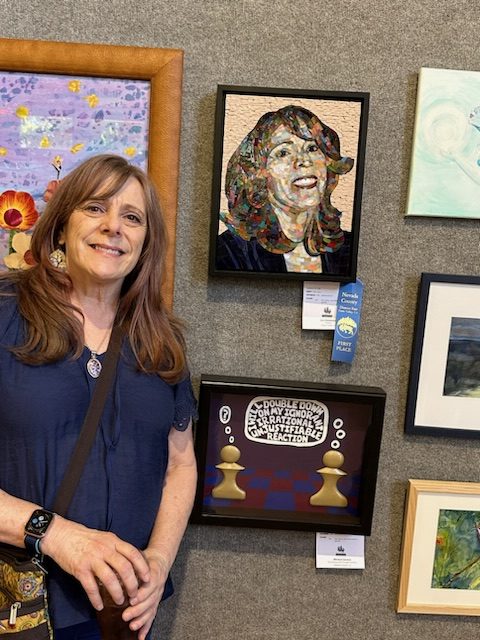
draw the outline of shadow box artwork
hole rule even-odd
[[[458,615],[480,616],[480,483],[421,480],[409,480],[404,527],[399,593],[397,609],[399,613]]]
[[[405,428],[407,433],[439,436],[480,437],[480,276],[451,275],[423,273],[421,278],[410,373]]]
[[[60,180],[77,165],[93,155],[111,153],[122,156],[149,173],[158,190],[169,235],[164,296],[170,305],[173,297],[173,287],[177,198],[183,52],[179,50],[120,46],[0,39],[0,232],[0,268],[28,268],[31,264],[29,248],[32,229]]]
[[[199,411],[195,442],[199,471],[199,479],[192,519],[193,523],[318,531],[337,533],[370,535],[371,529],[386,393],[380,388],[322,384],[231,377],[203,376],[201,381]]]
[[[369,98],[369,93],[256,88],[220,85],[217,94],[210,250],[210,275],[241,276],[336,281],[345,282],[355,280],[356,272]]]
[[[406,215],[411,216],[423,216],[465,218],[480,218],[480,71],[422,68],[419,74],[414,132]]]

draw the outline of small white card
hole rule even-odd
[[[350,535],[330,534],[316,533],[316,568],[353,569],[365,569],[365,537],[360,535]]]
[[[339,284],[336,282],[327,282],[305,281],[303,287],[302,329],[321,330],[335,330],[335,324]]]

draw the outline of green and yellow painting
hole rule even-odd
[[[480,511],[473,511],[440,509],[439,514],[431,587],[441,589],[457,589],[480,590]]]

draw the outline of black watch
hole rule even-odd
[[[54,517],[55,513],[42,509],[36,509],[32,514],[25,526],[25,535],[24,539],[25,547],[32,557],[37,557],[42,555],[39,545]]]

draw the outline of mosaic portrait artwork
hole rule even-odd
[[[248,275],[348,281],[355,279],[368,103],[368,94],[282,90],[220,86],[218,90],[215,145],[215,165],[212,198],[213,205],[211,235],[210,274],[215,275]]]
[[[62,177],[88,157],[102,153],[114,153],[147,170],[150,91],[149,81],[59,75],[44,73],[0,72],[0,268],[27,268],[31,263],[29,248],[32,229]]]
[[[415,122],[406,215],[466,218],[480,218],[480,72],[445,69],[422,68],[419,73]]]

